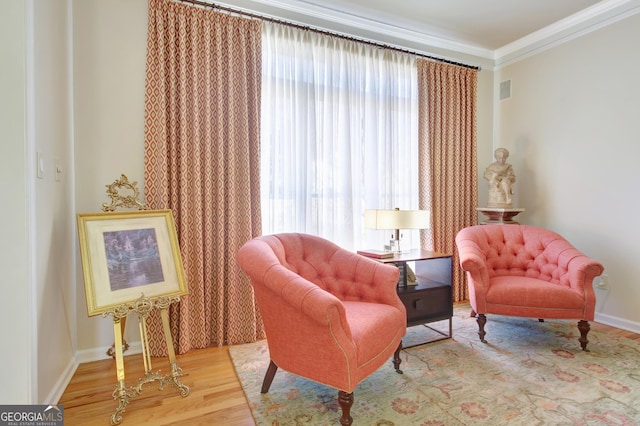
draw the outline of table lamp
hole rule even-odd
[[[393,210],[365,210],[365,226],[370,229],[389,230],[394,230],[390,243],[391,250],[398,253],[400,252],[400,229],[425,229],[430,227],[430,212],[427,210],[402,210],[396,208]]]

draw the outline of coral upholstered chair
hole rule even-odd
[[[595,295],[592,285],[593,279],[604,271],[603,266],[580,252],[558,234],[549,230],[523,225],[478,225],[463,229],[455,236],[462,269],[467,272],[472,316],[477,316],[480,340],[484,342],[486,314],[494,314],[523,317],[564,319],[577,319],[581,346],[584,351],[588,343],[587,336],[590,329],[589,321],[594,319]]]
[[[258,237],[246,243],[238,253],[238,262],[250,278],[265,328],[271,361],[262,386],[262,394],[267,392],[278,367],[295,374],[339,390],[338,397],[342,410],[341,425],[351,425],[350,409],[353,402],[353,391],[357,385],[393,356],[394,367],[399,373],[401,340],[406,331],[406,310],[395,291],[399,275],[398,268],[380,263],[343,249],[331,242],[315,236],[293,233]]]

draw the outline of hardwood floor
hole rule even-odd
[[[151,383],[144,386],[141,394],[132,399],[123,415],[122,426],[155,425],[206,425],[251,426],[255,424],[229,355],[228,347],[193,350],[178,356],[178,364],[185,374],[180,381],[191,388],[190,396],[180,397],[174,387],[167,386],[161,391],[157,389],[157,383]],[[65,425],[109,425],[111,416],[117,407],[117,403],[112,396],[116,383],[115,361],[110,359],[81,364],[78,368],[59,403],[64,405]],[[127,387],[137,383],[138,378],[144,377],[144,368],[141,354],[125,356],[125,370]],[[591,329],[618,335],[640,342],[639,334],[592,322]],[[163,375],[170,370],[165,358],[152,358],[153,371],[160,370]]]
[[[125,426],[152,425],[206,425],[251,426],[255,424],[229,355],[228,347],[213,347],[205,349],[193,350],[183,355],[178,355],[177,362],[185,374],[180,381],[191,388],[188,397],[181,397],[173,386],[167,386],[162,390],[158,390],[158,382],[145,384],[142,393],[131,400],[124,413],[121,425]],[[112,394],[116,386],[116,376],[115,361],[107,359],[80,365],[59,402],[64,405],[65,425],[110,425],[110,418],[118,405]],[[137,384],[138,379],[144,377],[144,368],[141,354],[125,356],[125,381],[128,387]],[[152,358],[152,371],[160,370],[162,375],[170,371],[167,358]]]

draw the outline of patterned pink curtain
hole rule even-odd
[[[236,253],[243,243],[261,233],[259,187],[259,149],[261,62],[261,22],[167,0],[149,0],[145,133],[145,199],[153,209],[171,208],[175,218],[189,292],[178,305],[172,306],[170,312],[172,334],[178,353],[215,344],[235,344],[254,341],[265,337],[250,284],[236,263]],[[166,350],[159,315],[154,315],[149,324],[150,349],[153,356],[165,356]]]
[[[432,217],[432,245],[424,232],[422,245],[435,251],[453,254],[453,289],[454,301],[468,300],[468,290],[459,263],[455,241],[455,236],[460,229],[477,223],[477,214],[476,209],[478,205],[477,180],[476,115],[477,70],[458,66],[418,59],[419,100],[419,209],[430,209]]]

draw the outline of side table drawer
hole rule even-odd
[[[405,306],[407,313],[407,325],[435,321],[450,318],[453,314],[453,307],[451,290],[451,286],[445,285],[444,286],[424,288],[409,289],[405,291],[399,292],[399,296]]]

